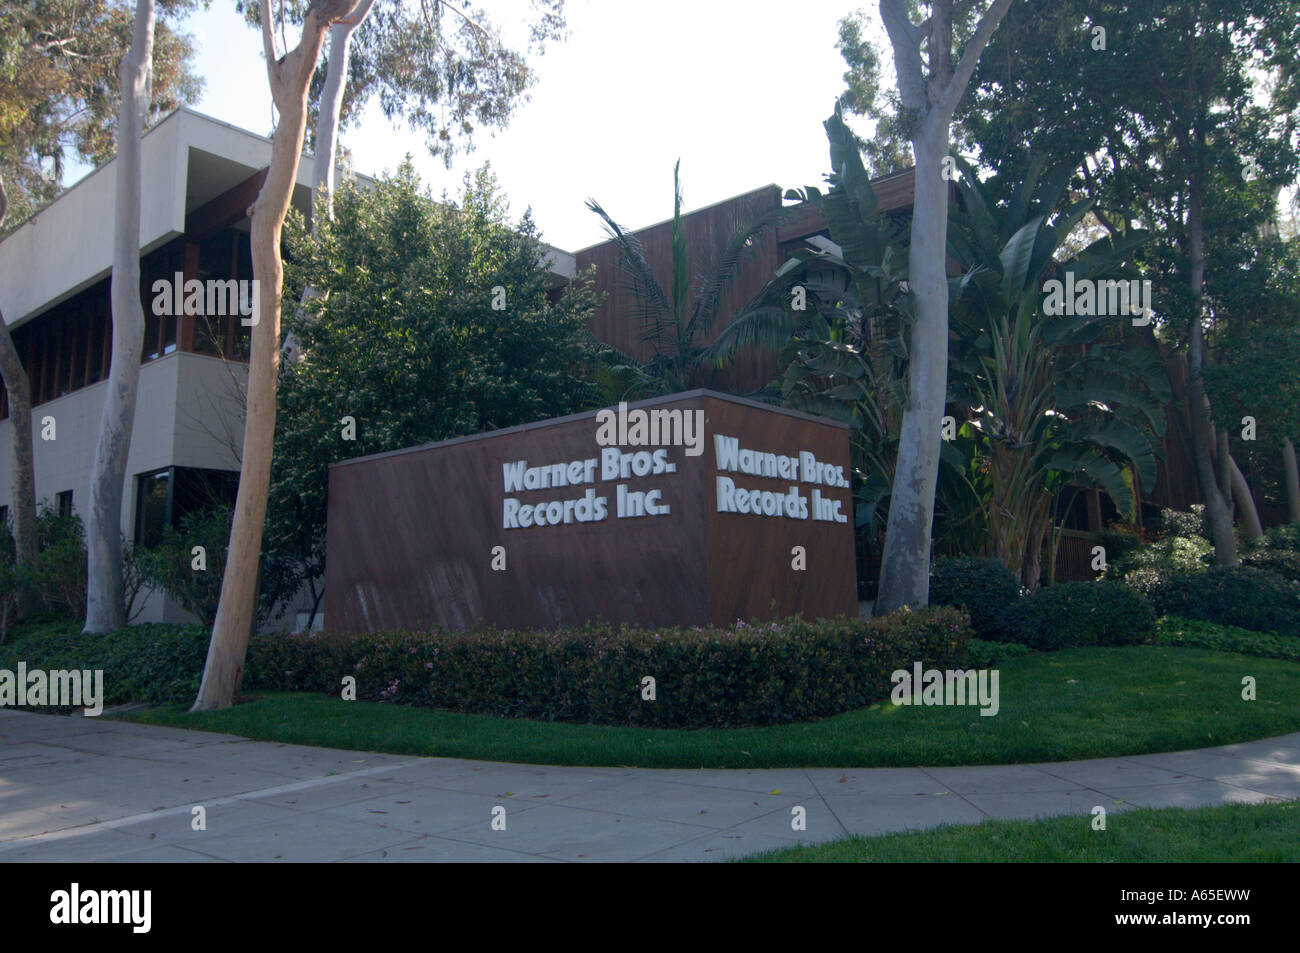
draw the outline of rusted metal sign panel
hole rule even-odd
[[[482,621],[504,627],[554,627],[599,619],[648,625],[721,623],[801,613],[807,618],[857,613],[847,428],[836,423],[702,390],[340,463],[330,468],[325,621],[331,632],[413,630],[438,626],[460,629]]]

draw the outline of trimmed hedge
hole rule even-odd
[[[1094,582],[1069,582],[1043,588],[1023,599],[1009,612],[1005,639],[1025,644],[1037,650],[1052,650],[1080,646],[1108,646],[1138,644],[1148,641],[1155,631],[1156,612],[1141,594],[1123,584],[1103,580]]]
[[[243,691],[320,692],[339,696],[344,676],[355,676],[358,699],[425,706],[461,712],[603,724],[685,728],[775,724],[841,713],[889,696],[892,672],[916,662],[943,669],[964,667],[971,635],[967,615],[951,608],[930,608],[867,620],[788,620],[723,628],[634,629],[595,625],[560,631],[474,631],[343,636],[316,633],[256,636],[249,645]],[[44,669],[102,668],[106,705],[135,701],[188,705],[196,696],[210,636],[201,626],[140,625],[103,636],[87,636],[53,625],[31,630],[0,646],[0,668],[15,669],[18,661]],[[642,678],[654,677],[656,700],[642,700]]]
[[[1172,573],[1140,581],[1160,615],[1172,615],[1283,635],[1300,637],[1300,584],[1265,570],[1248,566],[1233,567],[1213,567],[1202,572]]]
[[[685,728],[775,724],[847,712],[889,695],[892,672],[921,660],[927,667],[960,668],[965,662],[970,633],[966,614],[947,608],[931,608],[868,620],[789,620],[731,627],[642,629],[593,625],[562,631],[506,631],[485,629],[462,632],[406,633],[340,637],[311,633],[253,640],[245,681],[253,689],[339,693],[343,676],[356,676],[357,697],[470,713],[601,724]],[[642,699],[642,679],[655,678],[655,701]]]
[[[946,558],[935,559],[931,570],[929,598],[932,605],[949,606],[962,609],[969,613],[972,629],[977,637],[997,639],[1004,624],[1004,613],[1020,599],[1020,586],[1017,578],[999,559],[983,558]]]
[[[104,706],[141,701],[157,704],[191,702],[196,697],[210,639],[210,631],[195,625],[140,624],[103,635],[86,635],[79,631],[82,623],[62,621],[29,628],[0,645],[0,668],[14,671],[21,660],[29,667],[48,670],[97,669],[104,670]],[[39,709],[45,711],[69,710],[51,707]]]

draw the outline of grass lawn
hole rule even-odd
[[[255,739],[369,751],[532,763],[607,766],[750,768],[798,766],[844,767],[985,764],[1070,760],[1177,750],[1253,740],[1300,730],[1300,663],[1199,649],[1135,646],[1074,649],[1013,659],[1000,664],[1000,713],[982,718],[974,707],[895,707],[889,703],[812,722],[746,729],[671,730],[563,724],[449,713],[388,704],[351,702],[311,695],[265,695],[225,711],[190,714],[180,707],[159,707],[130,714],[137,721],[236,734]],[[1242,701],[1241,680],[1248,674],[1258,681],[1258,701]]]
[[[1276,804],[1223,806],[1194,809],[1172,808],[1108,812],[1106,831],[1093,831],[1091,816],[1072,816],[1033,821],[986,821],[978,825],[955,826],[871,837],[851,837],[813,846],[782,849],[745,858],[743,862],[841,863],[846,862],[1292,862],[1300,860],[1300,801]]]

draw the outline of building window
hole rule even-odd
[[[134,540],[136,544],[150,547],[158,545],[162,540],[165,527],[176,527],[183,518],[191,513],[233,505],[238,487],[239,472],[183,467],[173,467],[138,475]]]
[[[66,518],[73,515],[73,490],[68,490],[56,494],[56,510],[59,517]]]
[[[137,499],[134,539],[135,545],[156,546],[161,542],[164,526],[168,525],[171,500],[171,468],[139,475],[137,479]]]

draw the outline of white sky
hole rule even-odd
[[[457,190],[464,172],[490,160],[516,216],[530,205],[547,242],[570,251],[604,240],[604,231],[583,202],[593,196],[623,225],[639,228],[672,216],[672,165],[680,156],[685,207],[690,211],[772,182],[784,188],[820,184],[830,162],[822,124],[843,86],[844,63],[835,48],[838,20],[860,6],[876,17],[875,4],[860,0],[806,0],[797,4],[772,0],[569,0],[566,7],[571,35],[565,44],[549,44],[545,56],[532,60],[538,76],[530,101],[518,109],[508,129],[494,137],[476,135],[477,149],[448,169],[428,155],[421,136],[390,125],[375,105],[342,137],[358,171],[370,175],[393,169],[410,151],[423,178],[436,192]],[[270,132],[272,116],[259,36],[235,13],[233,0],[213,0],[211,9],[193,14],[185,25],[197,42],[196,70],[206,83],[197,110],[264,135]],[[524,45],[517,29],[527,11],[527,0],[478,0],[511,41]]]

